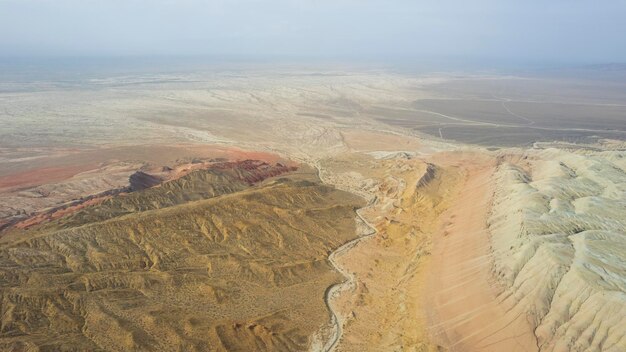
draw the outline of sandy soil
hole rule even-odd
[[[434,177],[436,171],[425,161],[409,157],[403,153],[394,153],[377,159],[372,157],[366,158],[327,161],[324,166],[333,171],[334,176],[324,180],[343,186],[350,183],[359,184],[364,192],[369,192],[373,204],[359,212],[364,219],[378,230],[374,236],[363,239],[347,250],[334,256],[334,260],[354,283],[333,300],[332,305],[343,325],[342,334],[335,350],[339,351],[436,350],[428,341],[424,319],[420,316],[421,304],[419,299],[420,289],[423,285],[422,262],[428,254],[428,234],[434,230],[430,228],[435,222],[437,213],[444,209],[444,203],[439,200],[437,188],[452,188],[458,174],[452,169],[445,171],[446,176]],[[358,175],[346,168],[346,164],[357,165]],[[373,331],[372,326],[383,327]]]
[[[50,167],[36,168],[26,171],[14,173],[0,178],[0,192],[10,190],[16,188],[22,188],[36,186],[48,183],[52,183],[68,179],[69,178],[80,173],[95,169],[98,165],[93,163],[89,164],[78,165],[63,167]]]
[[[463,183],[462,190],[453,204],[440,218],[441,229],[433,235],[432,255],[428,264],[428,272],[422,298],[430,334],[435,342],[451,351],[537,351],[537,344],[533,331],[522,311],[509,311],[498,301],[497,296],[501,289],[493,278],[491,271],[490,241],[486,223],[493,191],[491,178],[495,168],[493,161],[482,165],[465,163],[466,177]]]
[[[530,351],[538,350],[532,328],[522,310],[505,305],[497,295],[504,290],[494,277],[487,224],[493,190],[491,178],[499,159],[484,152],[474,151],[439,152],[421,157],[410,157],[404,153],[376,154],[379,158],[346,158],[343,163],[337,158],[325,163],[326,170],[335,175],[325,180],[339,185],[358,184],[372,194],[373,204],[362,211],[364,218],[376,228],[378,234],[360,241],[332,258],[350,280],[352,286],[333,299],[333,307],[343,325],[342,334],[333,351],[436,351],[444,349],[454,351]],[[348,165],[357,166],[359,173],[351,176]],[[373,332],[372,326],[380,327]]]
[[[384,133],[371,131],[353,130],[346,130],[341,133],[345,144],[350,148],[359,151],[395,151],[404,150],[408,151],[418,149],[421,145],[418,139],[411,137],[398,134]]]

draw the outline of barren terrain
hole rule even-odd
[[[1,300],[0,347],[15,350],[139,350],[492,351],[626,351],[626,144],[626,97],[623,82],[505,75],[402,74],[380,69],[347,70],[341,67],[295,67],[273,70],[254,68],[209,71],[77,76],[62,82],[39,80],[0,81],[0,280]]]
[[[278,167],[235,165],[216,164],[207,170],[198,170],[156,187],[110,198],[60,219],[31,227],[27,230],[11,229],[2,237],[2,349],[29,350],[36,347],[54,350],[300,350],[308,346],[308,338],[327,318],[323,297],[324,289],[342,278],[330,268],[327,258],[329,252],[355,235],[354,210],[362,204],[358,197],[319,184],[311,173],[268,180],[256,187],[250,185],[285,172]]]

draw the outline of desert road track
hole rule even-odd
[[[514,116],[521,118],[529,122],[528,124],[514,124],[486,122],[482,121],[477,121],[459,117],[452,116],[428,110],[413,110],[413,111],[425,113],[441,117],[460,122],[461,124],[497,127],[516,128],[525,128],[538,130],[553,131],[578,132],[604,133],[609,132],[613,133],[626,134],[626,130],[610,129],[599,129],[577,128],[558,128],[537,126],[533,124],[536,122],[529,119],[513,113],[505,106],[504,106],[506,110]]]

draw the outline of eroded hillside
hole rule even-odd
[[[535,330],[540,351],[626,351],[626,240],[626,164],[623,152],[573,152],[551,149],[538,153],[528,153],[525,158],[502,163],[495,174],[497,189],[489,222],[494,252],[494,273],[506,288],[499,298],[513,310],[525,313]]]
[[[190,350],[274,350],[373,351],[626,351],[625,165],[623,86],[591,82],[551,81],[528,77],[436,74],[420,76],[382,71],[295,67],[290,69],[117,76],[62,88],[40,81],[0,97],[6,107],[0,116],[0,350]],[[318,168],[293,170],[294,164],[283,157]]]
[[[354,195],[320,184],[313,174],[302,171],[260,181],[277,173],[272,172],[256,178],[247,170],[231,166],[220,169],[198,170],[159,186],[111,198],[97,205],[81,209],[72,215],[23,230],[14,228],[4,235],[0,247],[0,273],[1,299],[0,350],[152,350],[156,351],[181,350],[192,351],[221,350],[305,350],[310,336],[328,321],[328,312],[322,298],[327,287],[343,279],[331,266],[326,258],[332,250],[355,236],[355,209],[364,205],[363,201]]]

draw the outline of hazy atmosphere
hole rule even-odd
[[[528,1],[216,0],[0,0],[0,351],[284,352],[626,352],[626,1],[532,0]]]
[[[499,60],[515,62],[581,63],[602,62],[620,62],[626,60],[626,0],[598,2],[575,0],[505,2],[494,0],[464,1],[457,0],[433,1],[281,0],[268,1],[258,0],[181,0],[86,1],[72,0],[0,0],[0,56],[32,56],[225,55],[263,57],[280,56],[318,58],[386,59],[425,59],[453,58],[465,60]]]

